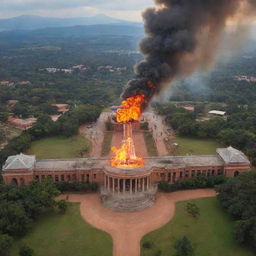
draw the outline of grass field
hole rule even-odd
[[[175,153],[175,155],[185,155],[189,154],[190,155],[215,154],[216,152],[216,148],[221,147],[223,146],[219,144],[219,143],[213,140],[200,139],[194,138],[176,137],[174,141],[179,144],[179,145]]]
[[[154,142],[152,134],[149,132],[145,131],[144,134],[144,138],[146,145],[149,157],[150,156],[157,156],[158,154],[155,143]]]
[[[84,221],[80,215],[79,203],[69,203],[68,211],[64,214],[53,214],[42,218],[34,224],[34,228],[30,233],[20,240],[16,241],[12,251],[11,256],[18,256],[18,248],[21,243],[26,244],[34,250],[36,256],[68,256],[72,255],[77,256],[112,256],[112,241],[110,236],[102,231],[96,229]]]
[[[111,131],[106,131],[104,134],[104,138],[102,146],[102,149],[101,156],[108,156],[110,152],[111,148],[111,144],[113,135],[113,132]]]
[[[85,138],[81,136],[75,136],[70,138],[58,137],[54,137],[42,139],[37,141],[33,142],[30,148],[26,153],[28,154],[35,155],[37,159],[45,159],[64,158],[68,158],[83,157],[88,155],[90,150],[90,142]]]
[[[181,202],[177,203],[176,213],[173,219],[163,227],[146,235],[142,240],[141,244],[146,241],[153,242],[153,247],[150,249],[142,249],[142,256],[149,256],[158,255],[156,252],[161,249],[161,256],[165,256],[174,255],[175,250],[173,248],[175,241],[181,238],[185,235],[190,239],[195,250],[195,256],[254,256],[255,254],[248,249],[244,248],[237,244],[233,238],[233,234],[232,232],[234,223],[222,210],[219,203],[216,198],[205,198],[189,201]],[[195,202],[200,209],[200,216],[196,219],[188,215],[185,208],[187,202]]]

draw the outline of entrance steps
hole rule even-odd
[[[155,200],[155,196],[144,194],[142,196],[141,192],[137,197],[136,194],[135,194],[131,196],[126,196],[128,197],[123,196],[119,197],[120,196],[113,196],[102,198],[103,204],[104,207],[109,208],[115,211],[122,212],[134,212],[141,211],[154,205]]]

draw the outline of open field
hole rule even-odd
[[[31,155],[35,154],[38,160],[39,159],[44,159],[67,158],[71,158],[88,156],[90,151],[90,142],[85,138],[81,136],[76,136],[69,138],[59,137],[55,137],[47,138],[36,141],[32,143],[31,147],[26,153]]]
[[[113,132],[111,131],[106,131],[104,134],[104,139],[102,145],[102,149],[101,156],[103,156],[104,157],[109,155],[111,150],[111,145],[113,134]]]
[[[175,155],[188,155],[186,154],[193,155],[202,155],[215,154],[216,152],[216,148],[221,147],[223,146],[219,144],[219,143],[213,140],[200,139],[194,138],[176,137],[173,142],[175,142],[179,144],[178,148],[176,150]]]
[[[18,256],[17,250],[19,244],[23,243],[34,249],[36,256],[68,256],[72,255],[79,256],[111,256],[112,252],[112,241],[110,236],[104,232],[93,227],[82,219],[80,212],[79,203],[69,203],[68,211],[64,214],[53,214],[42,218],[34,224],[34,227],[30,233],[20,240],[16,241],[12,251],[11,256]]]
[[[160,256],[174,255],[175,251],[173,247],[176,240],[181,238],[186,235],[190,240],[195,250],[195,255],[198,256],[242,256],[251,256],[255,255],[252,251],[237,244],[233,238],[233,234],[232,232],[234,223],[222,210],[216,198],[206,198],[202,199],[199,199],[181,202],[178,202],[174,218],[171,221],[161,228],[148,234],[142,239],[141,244],[146,241],[152,242],[154,246],[150,249],[146,249],[142,248],[142,256],[162,255]],[[200,216],[196,219],[187,214],[186,207],[187,202],[194,202],[200,209]],[[156,253],[161,249],[161,254]]]
[[[149,156],[157,156],[158,154],[155,143],[154,142],[153,137],[151,132],[149,132],[145,131],[144,134],[144,138],[146,146],[148,153]]]

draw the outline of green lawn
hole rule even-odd
[[[169,256],[173,255],[175,251],[173,247],[176,240],[181,238],[185,235],[190,239],[195,250],[195,256],[252,256],[256,255],[252,251],[237,244],[233,238],[233,233],[232,233],[234,222],[225,214],[216,198],[203,198],[205,199],[200,199],[182,202],[177,203],[176,213],[173,219],[163,227],[146,235],[142,240],[141,244],[146,241],[154,242],[152,249],[142,249],[142,256],[151,256],[156,255],[157,250],[161,250],[161,256]],[[188,215],[186,211],[186,202],[195,202],[200,209],[200,215],[197,220]]]
[[[32,143],[31,147],[26,153],[31,155],[35,154],[37,159],[43,159],[66,158],[84,157],[89,155],[88,154],[90,150],[90,142],[85,138],[81,136],[76,136],[69,138],[59,137],[55,137],[47,138],[36,141]]]
[[[111,150],[111,145],[113,134],[113,132],[111,131],[106,131],[104,134],[104,138],[102,146],[101,156],[105,157],[108,156]]]
[[[101,231],[94,228],[83,220],[80,214],[79,203],[69,203],[68,211],[64,214],[53,214],[49,216],[41,218],[38,222],[35,223],[32,231],[22,239],[16,242],[12,251],[11,256],[18,256],[18,245],[23,242],[34,250],[36,256],[112,256],[112,241],[109,235]]]
[[[177,137],[174,141],[179,144],[175,153],[177,155],[188,155],[186,154],[193,155],[200,155],[215,154],[216,152],[216,148],[221,147],[223,146],[219,144],[219,143],[213,140],[201,139],[194,138]]]
[[[145,131],[144,134],[144,138],[146,145],[149,157],[150,156],[158,156],[158,154],[156,146],[154,142],[153,137],[151,132]]]

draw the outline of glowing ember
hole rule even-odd
[[[138,121],[140,118],[142,110],[142,106],[146,103],[145,96],[143,95],[135,95],[135,96],[128,98],[122,102],[121,108],[117,111],[117,122],[122,123],[126,123],[132,121]]]
[[[123,123],[123,140],[122,145],[120,149],[113,147],[112,150],[115,155],[111,161],[111,166],[116,167],[122,168],[139,167],[144,165],[144,160],[136,156],[134,142],[132,136],[132,125],[131,121],[139,120],[143,103],[145,103],[144,95],[137,95],[122,102],[122,107],[118,110],[117,115],[117,122]]]

